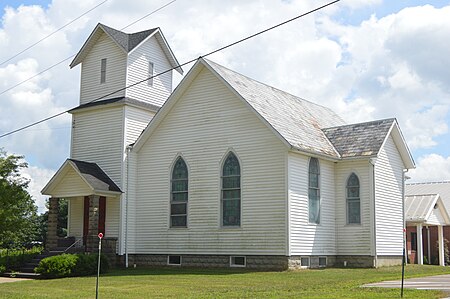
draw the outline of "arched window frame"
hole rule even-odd
[[[361,204],[360,181],[358,175],[353,171],[348,177],[346,183],[346,206],[347,224],[352,225],[356,225],[361,224]],[[356,209],[357,211],[351,210],[352,209]],[[356,179],[356,181],[353,180]]]
[[[172,228],[186,228],[188,225],[188,211],[189,189],[189,169],[187,164],[184,158],[179,155],[175,160],[172,166],[170,174],[170,209],[169,226]],[[175,172],[178,166],[185,168],[186,177],[179,177],[175,178]],[[182,162],[184,164],[179,165],[178,162]],[[177,188],[176,184],[178,183]]]
[[[320,208],[321,204],[320,195],[320,164],[318,159],[312,156],[309,161],[308,170],[308,215],[309,223],[316,224],[320,224]],[[316,165],[317,165],[316,169],[312,168]]]
[[[225,156],[222,162],[220,170],[221,191],[220,198],[221,198],[220,205],[220,221],[221,227],[240,227],[242,219],[242,209],[241,205],[242,201],[242,170],[241,163],[238,157],[234,151],[228,151]],[[234,157],[237,163],[238,167],[238,174],[227,175],[223,174],[228,160],[232,157]],[[227,202],[229,203],[235,201],[234,207],[234,211],[238,218],[234,221],[229,221],[229,217],[225,216],[226,210],[224,206]],[[231,186],[226,183],[227,178],[231,181],[234,176],[235,182],[239,186]],[[232,198],[228,198],[227,193],[233,193],[229,191],[235,191],[239,195]]]

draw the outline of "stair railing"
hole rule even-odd
[[[75,247],[77,244],[82,243],[83,239],[79,239],[77,240],[63,251],[66,252],[73,247]]]

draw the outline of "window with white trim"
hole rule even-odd
[[[100,79],[100,83],[105,83],[106,81],[106,74],[107,60],[108,59],[105,58],[101,59],[101,66]]]
[[[222,226],[240,226],[241,222],[241,174],[239,161],[234,153],[230,152],[224,162],[222,169],[222,174],[221,178],[222,182],[221,198],[222,214]]]
[[[246,257],[244,256],[230,256],[230,266],[233,267],[245,267],[246,265]]]
[[[181,265],[182,259],[180,255],[169,255],[168,258],[168,265],[179,265],[177,266]]]
[[[359,180],[356,174],[352,173],[347,180],[346,191],[347,216],[347,224],[361,224],[361,217],[360,194],[360,185]]]
[[[188,192],[188,171],[187,166],[185,162],[182,157],[178,157],[175,163],[172,171],[171,182],[170,214],[170,227],[187,227],[187,214]]]
[[[309,216],[309,222],[311,223],[320,224],[320,168],[318,159],[311,157],[309,163],[309,177],[308,182]]]

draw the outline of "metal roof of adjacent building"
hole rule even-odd
[[[426,221],[431,209],[433,209],[440,195],[434,194],[425,194],[423,195],[411,195],[405,196],[405,217],[406,221],[419,222],[424,222]]]
[[[376,156],[381,148],[393,124],[396,120],[393,118],[374,121],[328,128],[322,130],[333,145],[342,158],[356,157],[361,156]]]
[[[406,184],[405,189],[405,194],[408,195],[436,194],[439,194],[442,200],[447,211],[450,211],[450,181],[444,181],[440,182],[436,182],[414,183],[410,183]]]

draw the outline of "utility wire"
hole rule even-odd
[[[142,83],[159,76],[186,65],[194,62],[201,58],[206,57],[223,50],[245,41],[279,27],[298,19],[313,13],[341,1],[342,0],[335,0],[302,14],[292,18],[273,26],[241,39],[232,43],[207,53],[203,55],[198,58],[192,59],[169,69],[124,87],[102,96],[90,101],[84,105],[92,103],[100,100],[104,98]],[[2,135],[0,135],[0,138],[2,138],[26,129],[49,120],[57,117],[68,112],[76,107],[72,108],[54,115],[9,132]]]
[[[0,66],[10,61],[18,56],[23,53],[40,43],[56,33],[60,31],[69,25],[73,23],[90,12],[94,10],[109,0],[104,0],[104,1],[95,6],[82,14],[64,25],[46,36],[42,38],[16,54],[7,59],[0,63]]]
[[[1,95],[15,88],[44,73],[68,60],[72,58],[77,54],[75,53],[64,59],[54,64],[26,79],[0,92],[0,96]],[[153,11],[135,21],[124,27],[119,30],[123,30],[135,24],[140,21],[157,12],[178,0],[173,0]],[[6,62],[12,59],[27,50],[28,48],[27,49],[5,61]],[[109,0],[105,0],[104,2],[99,4],[98,6],[102,4]],[[64,27],[68,25],[69,23],[64,26]],[[95,7],[91,9],[92,11]]]

